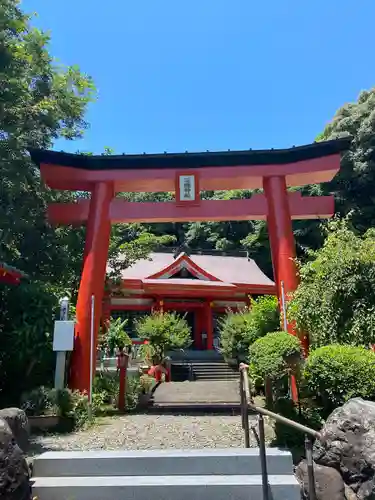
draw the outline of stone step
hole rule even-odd
[[[229,365],[225,365],[217,364],[215,365],[192,365],[192,369],[195,370],[209,371],[210,370],[223,370],[227,371],[236,372],[227,366]]]
[[[200,367],[209,366],[214,367],[218,367],[223,366],[227,368],[230,366],[228,364],[222,361],[218,361],[214,362],[210,361],[195,361],[190,363],[193,367],[197,366]]]
[[[203,372],[197,371],[199,372],[194,372],[192,373],[196,375],[209,376],[229,376],[235,378],[239,378],[238,374],[237,374],[230,372],[223,371],[215,372],[207,372],[201,371]]]
[[[223,372],[221,373],[194,373],[195,377],[210,379],[217,379],[215,378],[224,379],[239,379],[239,377],[235,374],[227,373]]]
[[[235,402],[231,403],[175,403],[157,403],[149,407],[147,411],[148,414],[163,415],[175,415],[182,416],[184,415],[189,416],[228,415],[232,416],[236,415],[241,416],[241,408],[239,404]]]
[[[217,500],[260,500],[262,496],[262,483],[260,475],[232,475],[228,476],[184,475],[182,476],[145,476],[63,477],[50,477],[34,478],[33,483],[33,494],[40,500],[122,500],[126,498],[134,500],[185,500],[206,500],[211,497]],[[269,475],[269,482],[271,493],[270,497],[274,500],[300,500],[299,486],[294,476],[290,475]]]
[[[238,372],[236,372],[227,367],[192,367],[192,370],[195,372],[220,372],[237,373],[238,375]]]
[[[258,448],[245,449],[241,448],[231,448],[229,449],[170,450],[124,451],[66,452],[47,452],[35,459],[33,469],[34,477],[40,477],[107,476],[138,476],[187,475],[191,476],[200,475],[259,475],[261,472]],[[291,473],[293,469],[292,457],[290,453],[276,448],[267,448],[267,454],[268,472],[277,475],[286,475]]]

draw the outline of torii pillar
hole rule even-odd
[[[298,274],[295,260],[296,258],[296,249],[292,226],[292,220],[288,200],[288,194],[286,180],[284,176],[273,176],[263,178],[264,190],[267,202],[268,214],[267,220],[275,282],[281,312],[283,315],[282,304],[282,293],[285,293],[284,300],[287,301],[291,293],[296,290],[299,282]],[[298,392],[295,377],[291,378],[291,387],[292,397],[294,401],[298,401]],[[301,340],[302,348],[306,357],[308,353],[308,337],[304,336]],[[297,336],[297,332],[293,323],[287,322],[287,329],[290,334]]]
[[[105,279],[111,227],[110,214],[110,206],[114,193],[112,184],[107,182],[98,182],[93,187],[90,202],[88,220],[86,226],[85,254],[78,296],[76,315],[76,326],[74,346],[72,357],[69,386],[82,392],[87,390],[90,386],[90,361],[91,339],[91,306],[92,296],[94,296],[94,342],[92,366],[95,375],[96,365],[96,355],[97,333],[100,323]]]

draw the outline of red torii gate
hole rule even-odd
[[[60,224],[86,224],[86,237],[83,268],[77,303],[77,325],[71,369],[70,386],[75,389],[88,391],[90,386],[90,332],[91,296],[95,297],[95,333],[99,326],[104,288],[111,224],[121,222],[151,222],[266,219],[268,224],[275,283],[280,300],[282,282],[286,296],[296,289],[298,282],[295,261],[295,245],[292,227],[292,219],[330,218],[334,212],[334,201],[332,196],[322,197],[303,197],[297,192],[288,192],[287,187],[321,183],[330,181],[340,169],[340,154],[350,146],[350,138],[345,138],[281,150],[219,152],[106,156],[92,156],[41,150],[30,150],[32,160],[40,166],[41,175],[47,185],[54,189],[91,192],[91,199],[69,204],[58,203],[49,205],[48,213],[50,222]],[[177,193],[175,202],[137,203],[115,198],[117,192],[173,192]],[[264,194],[256,194],[251,199],[231,200],[200,200],[200,191],[229,190],[236,189],[263,189]],[[306,353],[308,349],[308,340],[305,336],[302,341]],[[290,334],[296,334],[293,325],[288,324]],[[294,399],[296,398],[296,388],[292,387]]]

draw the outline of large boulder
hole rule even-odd
[[[22,451],[26,452],[28,450],[30,433],[29,425],[27,417],[24,411],[18,408],[8,408],[0,410],[0,418],[4,419],[8,424],[16,440],[18,445]]]
[[[31,500],[29,469],[24,454],[18,445],[9,425],[4,419],[0,418],[0,500]]]
[[[317,500],[345,500],[345,484],[339,472],[333,468],[320,465],[314,463],[314,470],[315,484]],[[301,486],[303,498],[308,499],[309,497],[307,464],[304,459],[296,468],[295,474]]]
[[[314,461],[321,465],[334,468],[339,471],[346,484],[357,493],[358,500],[370,500],[375,499],[375,403],[358,398],[354,398],[334,411],[328,418],[321,432],[321,438],[314,444]]]

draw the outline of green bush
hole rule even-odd
[[[247,308],[236,313],[229,311],[227,315],[222,319],[219,325],[222,351],[224,356],[227,360],[231,359],[235,359],[239,361],[247,361],[249,347],[254,341],[270,332],[277,330],[279,326],[280,322],[277,299],[272,296],[264,296],[252,301],[251,308]]]
[[[285,332],[273,332],[257,340],[251,345],[249,350],[250,368],[252,373],[264,380],[267,377],[274,381],[280,380],[289,373],[297,371],[301,358],[301,346],[298,338]]]
[[[322,407],[322,414],[324,418],[337,407],[354,397],[361,397],[367,399],[375,399],[375,354],[366,348],[343,345],[329,345],[312,351],[305,364],[303,372],[303,388],[318,407]]]
[[[127,319],[123,320],[120,318],[115,319],[111,318],[108,329],[105,332],[101,337],[101,349],[108,349],[112,353],[118,348],[124,347],[132,344],[131,339],[125,330],[128,321]]]
[[[126,395],[125,401],[126,405],[126,411],[133,411],[137,407],[139,399],[139,395],[140,395],[142,391],[142,387],[140,381],[138,377],[132,377],[127,380]]]
[[[136,331],[139,338],[143,339],[147,339],[156,356],[161,360],[165,356],[168,351],[186,348],[191,344],[191,330],[186,320],[182,317],[173,312],[167,313],[156,312],[148,316],[144,316],[136,322]]]
[[[50,396],[55,405],[57,415],[63,417],[71,416],[73,412],[74,408],[74,404],[72,392],[68,389],[54,389],[50,391]]]
[[[155,383],[155,378],[145,374],[141,376],[140,377],[139,381],[140,385],[140,389],[141,393],[146,394],[150,393],[151,390]]]
[[[273,411],[289,419],[316,430],[320,430],[323,424],[323,420],[318,409],[313,407],[309,400],[301,400],[299,405],[294,404],[289,397],[280,397],[274,402]],[[271,444],[289,449],[298,448],[302,448],[304,444],[305,435],[301,432],[295,430],[294,428],[276,421],[274,426],[275,436],[275,441]]]
[[[93,394],[100,394],[103,400],[103,404],[111,404],[115,401],[118,396],[119,390],[119,378],[117,372],[106,371],[102,371],[96,375],[93,385]]]
[[[21,409],[23,409],[28,416],[39,416],[43,415],[54,414],[56,409],[54,400],[51,396],[51,389],[47,388],[43,386],[41,386],[34,389],[29,392],[25,393],[21,397]]]
[[[54,404],[58,416],[65,418],[69,418],[73,419],[75,428],[79,429],[88,424],[90,419],[89,402],[87,394],[80,393],[79,391],[72,391],[67,388],[62,389],[54,389],[50,391],[50,397]],[[93,394],[92,416],[93,416],[97,413],[98,409],[95,405],[95,399]]]

